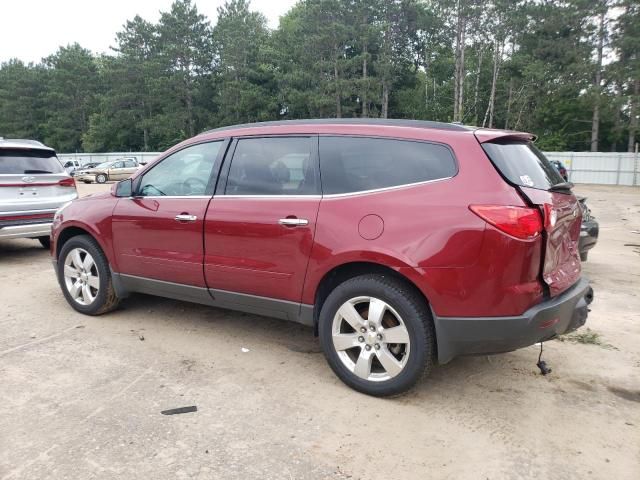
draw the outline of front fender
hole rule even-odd
[[[109,195],[101,195],[94,197],[87,197],[74,201],[55,216],[52,228],[52,254],[55,260],[59,249],[58,241],[62,238],[67,238],[65,232],[82,230],[94,238],[105,254],[112,268],[117,269],[113,247],[112,224],[111,217],[118,199]]]

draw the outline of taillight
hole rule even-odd
[[[540,212],[534,208],[511,206],[485,205],[469,205],[470,210],[488,223],[494,226],[501,231],[515,238],[525,240],[531,240],[537,238],[542,231],[543,225]]]
[[[75,189],[75,182],[73,178],[64,178],[58,182],[58,186],[65,187],[74,187]]]
[[[557,210],[554,209],[552,204],[545,203],[543,204],[544,222],[544,227],[547,231],[551,231],[555,226],[557,222]]]

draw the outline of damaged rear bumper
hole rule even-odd
[[[439,363],[444,364],[458,356],[465,355],[501,353],[511,351],[545,341],[578,328],[585,323],[589,310],[588,306],[593,299],[593,291],[587,279],[581,278],[577,283],[560,295],[534,306],[521,315],[509,317],[439,317],[434,314]]]

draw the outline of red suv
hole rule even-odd
[[[91,316],[108,312],[130,293],[139,292],[291,320],[315,327],[331,369],[348,385],[369,395],[393,395],[409,389],[436,361],[443,364],[460,355],[506,352],[543,341],[583,325],[593,293],[581,273],[578,245],[582,210],[568,185],[532,143],[532,134],[471,128],[458,125],[419,121],[311,120],[242,125],[209,131],[177,145],[129,179],[114,185],[111,192],[78,199],[56,213],[52,235],[52,252],[60,286],[70,306]]]

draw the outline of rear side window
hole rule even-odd
[[[412,141],[389,139],[354,137],[320,137],[320,160],[323,194],[338,194],[372,190],[452,177],[457,173],[456,163],[451,150],[443,145]]]
[[[63,173],[64,169],[53,151],[43,150],[5,149],[0,149],[0,174],[16,174],[20,175],[31,174],[40,174]]]
[[[225,194],[230,195],[313,195],[318,193],[318,187],[316,159],[313,153],[312,137],[268,137],[239,139],[231,162]]]
[[[486,143],[482,146],[489,158],[502,175],[512,184],[546,190],[553,186],[565,182],[559,173],[544,155],[533,144],[526,142],[508,142],[506,143]]]

